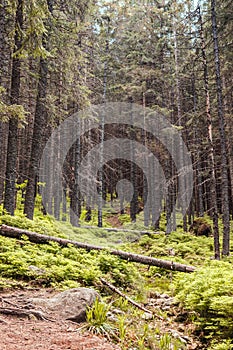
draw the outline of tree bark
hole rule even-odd
[[[138,209],[138,200],[137,181],[137,174],[135,160],[135,155],[134,144],[132,141],[130,148],[131,157],[130,168],[130,180],[132,184],[133,188],[133,194],[132,198],[130,202],[130,216],[131,222],[136,222],[136,216]],[[134,128],[134,124],[133,115],[131,111],[130,116],[130,123],[131,123],[130,127],[129,136],[131,140],[135,141],[136,139],[136,133]],[[130,99],[130,103],[132,104],[133,103],[132,99]]]
[[[46,102],[48,79],[48,62],[47,58],[40,58],[39,73],[39,78],[37,96],[36,108],[35,113],[33,133],[31,153],[30,160],[30,165],[29,169],[27,186],[26,190],[24,212],[29,219],[33,219],[34,212],[35,198],[35,189],[37,185],[37,181],[39,170],[39,165],[40,159],[42,154],[45,141],[47,121],[47,115]],[[46,37],[44,33],[44,38],[43,42],[46,49],[48,48],[48,38],[49,34],[47,31]],[[50,13],[52,13],[53,7],[53,1],[47,0],[48,9]],[[47,28],[49,32],[50,22],[48,19]]]
[[[217,23],[216,18],[216,4],[215,0],[211,0],[211,13],[212,27],[212,31],[214,46],[215,65],[216,81],[217,92],[218,110],[219,131],[220,135],[221,155],[221,163],[222,169],[221,173],[222,189],[222,202],[223,224],[224,228],[223,233],[223,240],[222,255],[225,256],[229,255],[230,249],[230,222],[229,207],[228,184],[228,175],[227,152],[226,141],[225,120],[223,103],[222,88],[221,74],[220,67],[219,52],[218,35]]]
[[[210,191],[211,201],[212,207],[210,213],[212,217],[213,221],[214,231],[214,239],[215,259],[220,260],[220,245],[219,238],[218,215],[217,201],[216,184],[215,166],[214,151],[213,141],[212,126],[212,121],[210,101],[209,90],[209,79],[207,61],[205,47],[206,47],[205,42],[203,30],[203,23],[201,13],[200,6],[197,7],[198,13],[200,29],[201,46],[202,54],[203,71],[204,83],[206,102],[206,115],[208,130],[209,155],[210,161]]]
[[[4,199],[4,209],[12,215],[14,215],[15,205],[15,185],[17,174],[17,150],[18,128],[18,122],[17,118],[11,118],[9,122],[9,128],[7,149],[6,172],[5,190]],[[13,57],[12,65],[11,88],[11,93],[10,100],[11,104],[19,104],[20,90],[20,76],[21,62],[18,57]],[[23,24],[23,1],[19,0],[17,6],[15,21],[14,53],[16,53],[20,48],[22,44],[22,40],[20,32]]]
[[[78,138],[74,144],[73,148],[74,148],[73,156],[74,168],[74,182],[71,195],[73,198],[71,208],[73,212],[71,224],[76,227],[80,226],[79,219],[81,212],[81,202],[79,186],[79,170],[81,155],[81,150],[80,137],[78,137]],[[80,128],[80,125],[77,126]]]
[[[188,272],[195,272],[195,267],[178,263],[171,261],[161,260],[156,258],[125,252],[120,250],[108,249],[100,246],[96,246],[85,243],[75,241],[36,233],[4,225],[3,224],[0,228],[0,235],[7,237],[20,239],[22,235],[26,235],[31,242],[42,244],[46,244],[50,242],[55,242],[63,246],[73,245],[74,247],[85,249],[89,251],[92,250],[99,250],[97,251],[105,250],[109,251],[110,254],[118,256],[125,260],[139,263],[151,266],[155,266],[166,269],[174,271]]]
[[[177,119],[178,117],[177,123],[179,127],[182,126],[182,113],[181,96],[182,98],[181,91],[180,77],[179,70],[180,70],[179,63],[179,51],[178,47],[177,38],[176,23],[173,24],[174,40],[174,48],[175,68],[175,78],[176,90],[177,110]],[[183,216],[183,228],[186,233],[188,231],[187,224],[187,215],[184,211],[183,204],[183,200],[182,198],[180,205],[182,210]],[[183,152],[182,141],[180,137],[180,143],[178,152],[179,158],[180,156],[180,161],[182,165],[184,164],[183,157]],[[182,181],[181,188],[185,189],[185,180],[181,177]],[[185,197],[186,193],[184,190],[183,197],[184,195]]]
[[[12,47],[12,41],[8,38],[10,37],[10,33],[13,29],[13,16],[9,14],[8,9],[9,5],[7,1],[1,1],[0,12],[0,87],[2,87],[6,90],[0,95],[0,100],[7,104],[9,103],[10,87],[10,83],[11,79],[10,72],[11,57]],[[5,180],[6,164],[7,146],[8,128],[8,124],[0,121],[0,175],[0,204],[2,204],[3,200],[4,186]]]

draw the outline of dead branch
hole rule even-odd
[[[105,285],[110,289],[131,303],[132,305],[145,312],[153,315],[157,318],[161,320],[163,320],[163,317],[160,316],[155,314],[151,311],[147,309],[138,303],[136,302],[132,299],[122,292],[120,290],[110,283],[103,278],[100,278],[101,282]]]

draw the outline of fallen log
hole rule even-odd
[[[41,244],[47,244],[50,242],[55,242],[62,246],[68,246],[69,244],[75,246],[75,247],[84,249],[88,251],[92,250],[96,250],[100,251],[103,250],[108,251],[111,255],[115,255],[120,257],[125,260],[132,262],[135,262],[151,266],[155,266],[166,269],[174,271],[186,272],[190,273],[195,271],[195,267],[174,262],[136,254],[119,250],[112,249],[100,246],[91,245],[86,243],[61,238],[37,233],[5,225],[1,225],[0,230],[0,235],[11,238],[21,239],[23,235],[27,236],[30,242]]]

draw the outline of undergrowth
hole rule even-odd
[[[47,287],[52,286],[63,288],[72,286],[75,287],[79,285],[88,286],[96,286],[100,277],[103,275],[108,276],[109,280],[118,286],[120,285],[126,287],[136,288],[142,278],[134,265],[123,261],[116,257],[111,256],[106,252],[99,253],[94,251],[88,252],[81,249],[77,249],[72,246],[62,248],[56,243],[52,242],[48,244],[39,245],[30,243],[25,236],[23,240],[15,240],[8,238],[0,237],[0,266],[1,276],[6,279],[7,278],[37,283]]]
[[[139,213],[139,219],[137,223],[130,224],[128,213],[118,217],[124,227],[131,230],[145,230],[151,232],[142,236],[128,232],[117,232],[96,228],[75,228],[66,222],[59,222],[49,215],[44,216],[38,209],[33,221],[27,219],[19,206],[14,217],[5,213],[0,216],[0,223],[44,234],[110,247],[194,266],[198,269],[190,274],[163,270],[157,267],[149,267],[130,263],[110,254],[107,249],[101,252],[78,249],[71,245],[63,248],[56,243],[38,245],[30,242],[25,235],[21,240],[0,237],[0,289],[9,288],[24,287],[30,285],[63,289],[85,286],[91,286],[100,291],[102,295],[107,295],[100,281],[102,276],[119,288],[126,292],[138,302],[146,303],[149,295],[153,295],[157,292],[166,293],[176,298],[180,305],[180,313],[188,314],[183,322],[194,324],[196,335],[203,343],[203,349],[216,350],[227,350],[232,349],[233,327],[233,272],[232,268],[233,260],[231,256],[220,262],[213,260],[214,252],[213,237],[196,237],[189,233],[184,233],[180,227],[168,236],[163,232],[164,220],[162,216],[160,233],[153,233],[143,227],[143,214]],[[118,315],[116,320],[108,325],[107,310],[100,302],[92,307],[96,309],[89,309],[88,323],[94,331],[96,327],[104,333],[114,331],[115,337],[121,345],[122,350],[132,347],[136,349],[185,349],[184,345],[165,331],[161,331],[160,326],[154,320],[148,321],[143,319],[143,312],[134,309],[124,300],[118,299],[114,307],[120,309],[123,313]],[[96,323],[94,319],[100,316],[104,318]],[[105,217],[115,214],[109,210]],[[90,224],[96,224],[94,220]],[[167,317],[164,312],[163,317]]]
[[[206,340],[226,339],[228,341],[233,338],[233,273],[232,264],[228,262],[219,262],[213,261],[212,263],[205,266],[190,274],[183,274],[176,277],[173,285],[175,294],[177,299],[186,310],[192,311],[192,320],[196,323],[198,331],[203,334]]]

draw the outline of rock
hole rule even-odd
[[[179,333],[178,332],[174,330],[170,330],[170,333],[171,331],[173,337],[179,339],[182,343],[187,344],[189,341],[190,343],[190,339],[189,337]]]
[[[98,293],[94,290],[89,288],[73,288],[60,293],[50,298],[33,298],[29,300],[33,305],[38,306],[45,308],[48,313],[52,313],[53,316],[57,317],[62,319],[71,320],[75,322],[84,322],[86,319],[86,312],[87,306],[91,306],[94,302],[97,297],[100,298]]]
[[[36,267],[37,266],[31,265],[27,267],[29,268],[28,269],[34,272],[35,274],[40,275],[44,275],[46,272],[44,269]]]
[[[162,294],[161,293],[160,298],[164,299],[168,299],[169,297],[170,296],[166,294]]]
[[[175,256],[176,254],[174,249],[172,248],[168,248],[167,251],[168,249],[168,254],[171,256]]]
[[[151,313],[145,312],[142,316],[143,319],[145,320],[149,320],[153,319],[153,314]]]
[[[116,308],[112,310],[111,309],[111,313],[110,310],[107,314],[108,320],[115,322],[118,320],[119,315],[124,315],[125,313],[121,310]]]
[[[118,318],[117,319],[116,315],[112,314],[114,313],[108,312],[107,315],[108,320],[112,322],[117,322]]]

